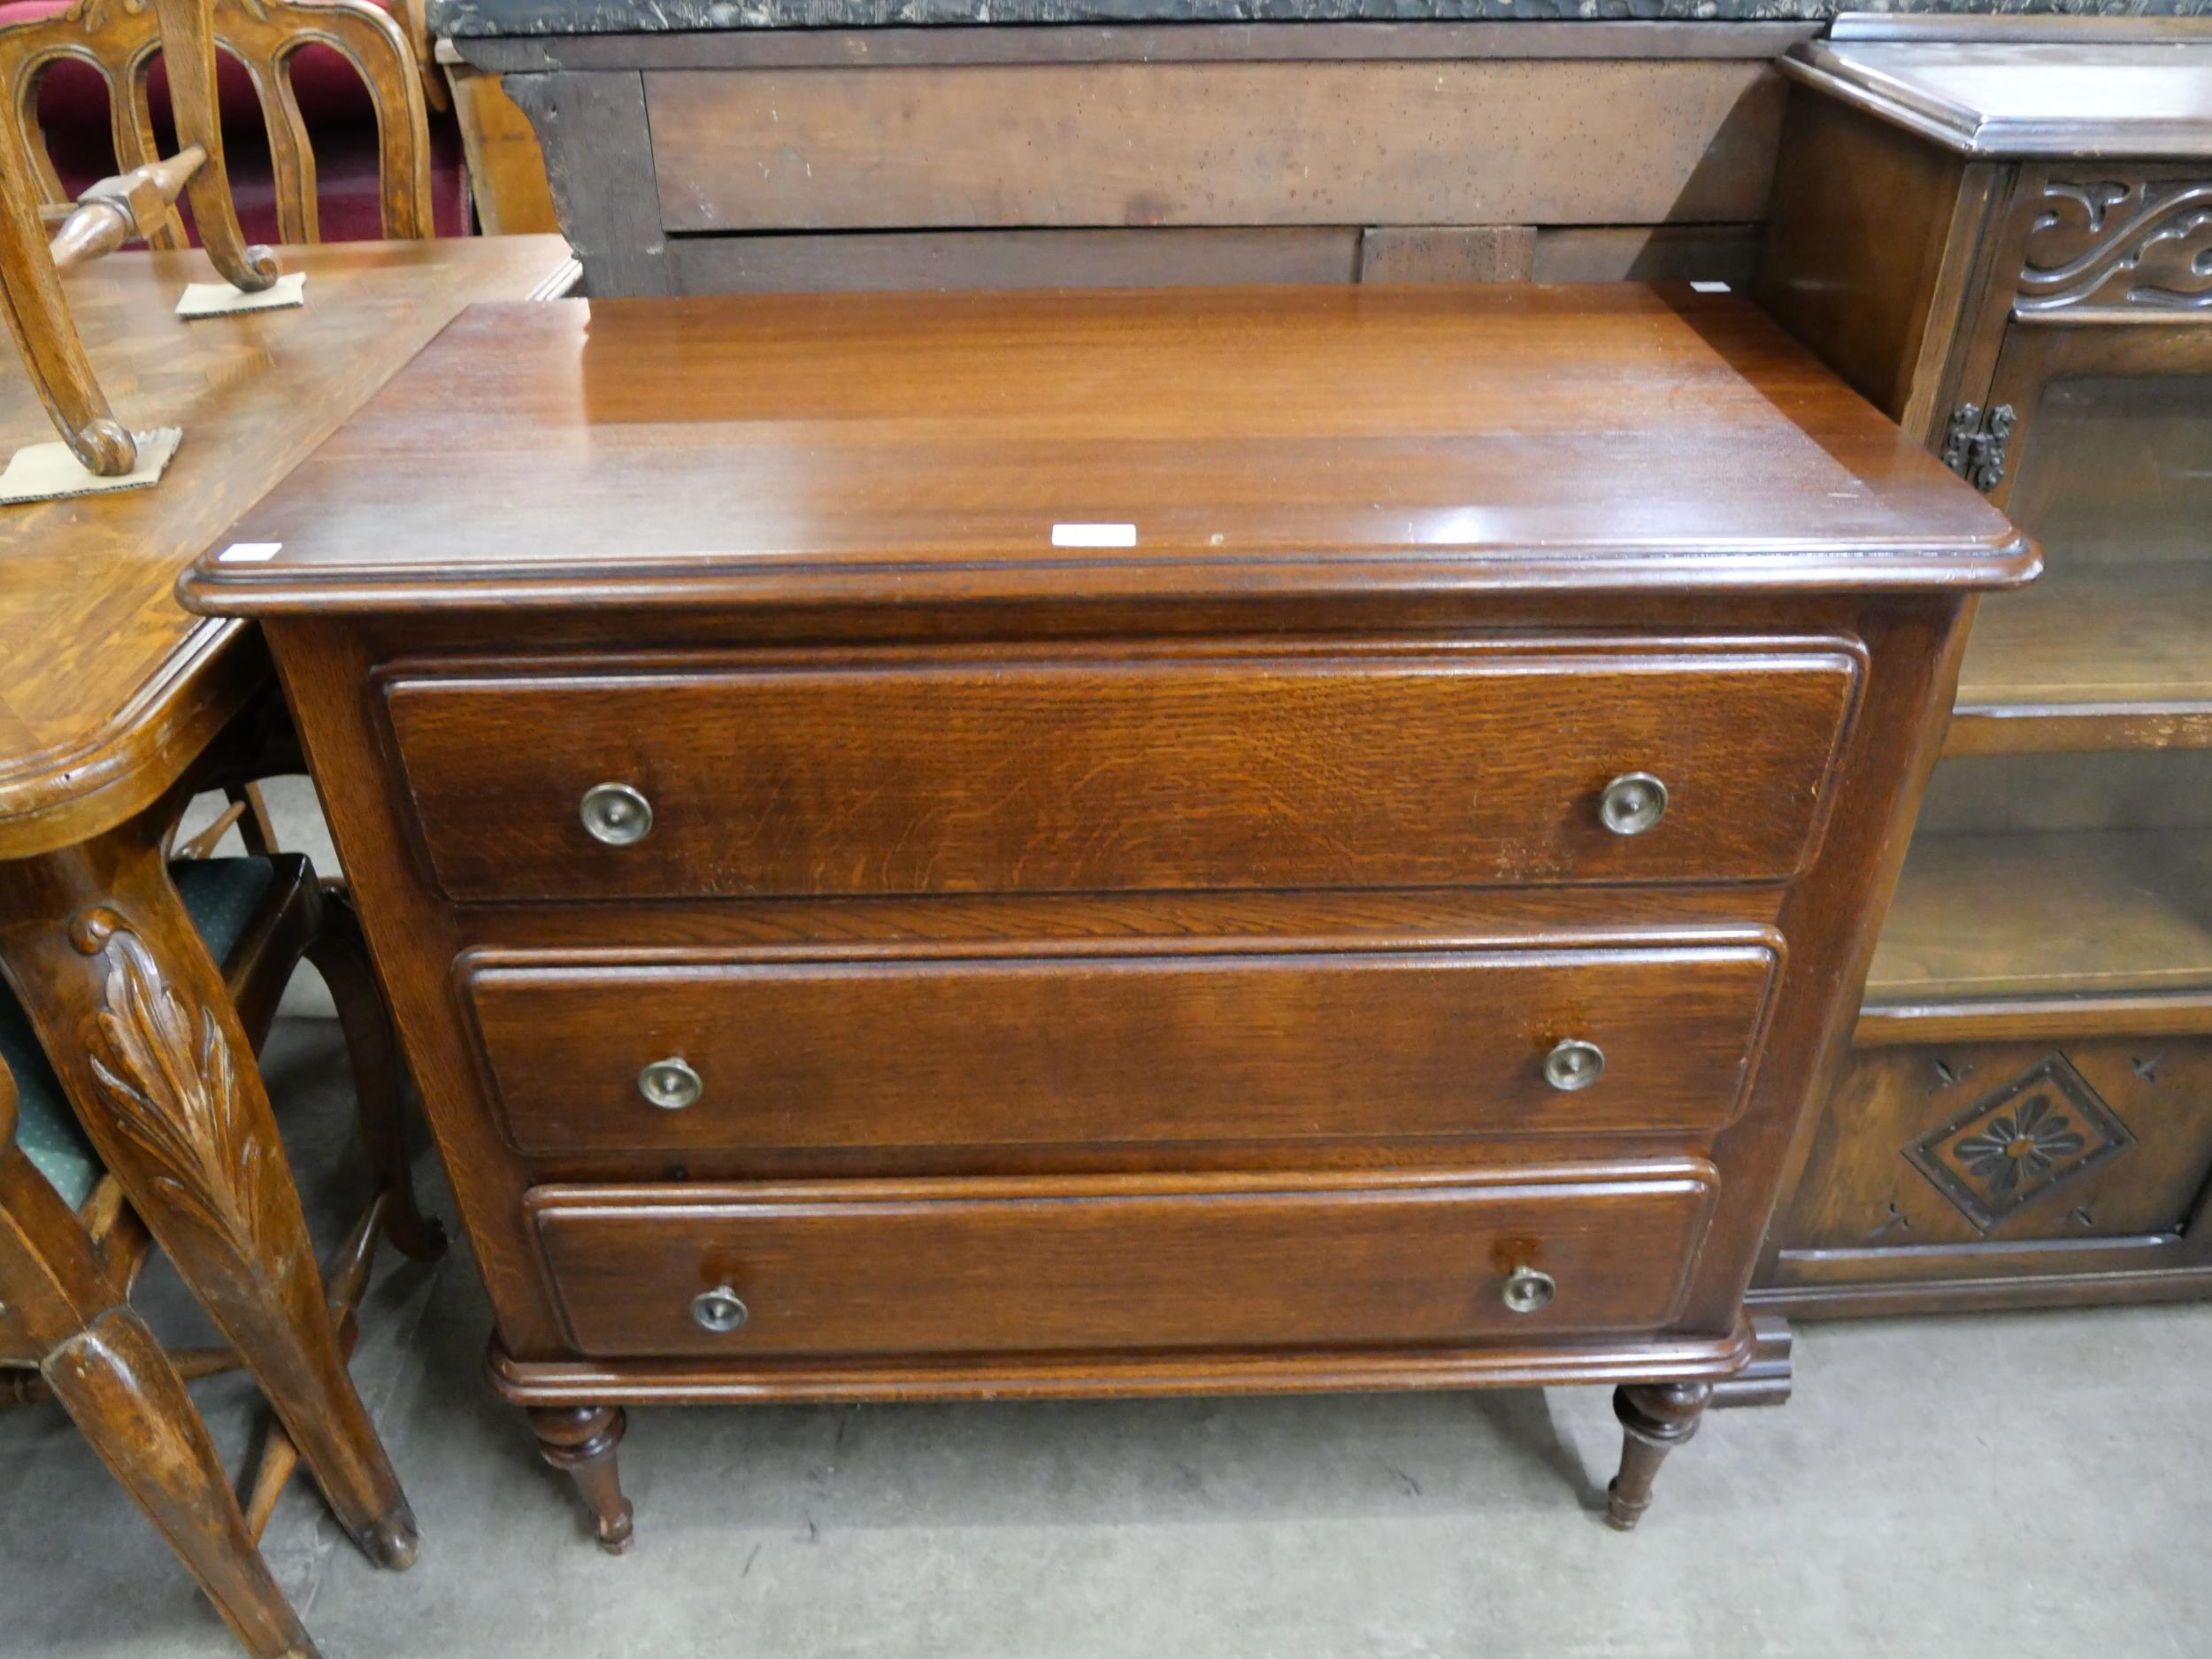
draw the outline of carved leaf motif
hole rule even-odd
[[[101,941],[108,968],[97,1026],[105,1048],[92,1056],[92,1070],[118,1108],[117,1121],[157,1169],[153,1181],[217,1240],[245,1256],[257,1254],[265,1155],[242,1123],[233,1058],[211,1010],[192,1008],[164,981],[157,963],[137,935],[118,926]]]
[[[2029,238],[2015,310],[2023,316],[2044,315],[2087,305],[2186,313],[2212,309],[2212,181],[2052,181],[2046,186],[2043,206]]]

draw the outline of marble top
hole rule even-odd
[[[428,25],[436,35],[456,38],[670,33],[760,29],[992,25],[1391,21],[1824,21],[1846,10],[1918,13],[2212,16],[2212,0],[1893,0],[1872,7],[1863,0],[428,0]]]

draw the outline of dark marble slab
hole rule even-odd
[[[2212,0],[1893,0],[1887,4],[1832,0],[428,0],[429,27],[442,36],[472,38],[803,28],[995,25],[1486,20],[1566,21],[1822,21],[1844,10],[1933,13],[2212,16]]]

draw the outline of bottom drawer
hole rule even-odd
[[[1677,1311],[1706,1222],[1716,1176],[1701,1160],[1679,1160],[1632,1170],[1007,1179],[802,1183],[772,1187],[540,1188],[529,1197],[545,1255],[578,1350],[591,1356],[910,1355],[1452,1344],[1663,1328]]]

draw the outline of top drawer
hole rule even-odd
[[[848,654],[833,662],[670,658],[624,665],[392,671],[383,685],[388,717],[432,865],[446,895],[463,901],[1786,879],[1809,860],[1861,666],[1855,648],[1825,641],[1753,649],[1740,642],[1578,643],[1570,647],[1320,648],[1263,655],[1233,649],[926,659]],[[1665,810],[1640,832],[1608,826],[1608,784],[1634,772],[1664,783]]]

